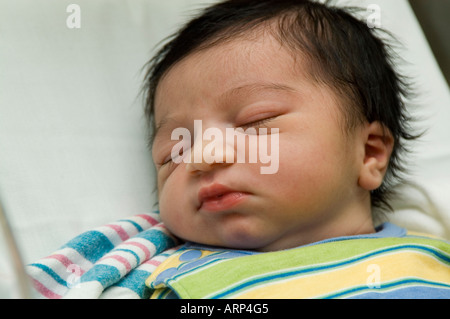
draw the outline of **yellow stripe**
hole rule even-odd
[[[302,276],[291,279],[282,280],[275,282],[270,282],[264,285],[260,285],[248,291],[230,296],[232,298],[246,298],[250,299],[261,298],[315,298],[348,289],[353,287],[373,285],[377,283],[370,279],[375,279],[378,271],[381,284],[402,278],[412,277],[430,281],[445,283],[450,285],[450,269],[449,265],[445,265],[434,258],[428,255],[415,251],[402,251],[375,257],[341,268],[321,271],[317,273]],[[373,288],[375,292],[377,288]]]

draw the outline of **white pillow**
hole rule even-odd
[[[82,231],[131,215],[150,211],[155,208],[154,179],[152,161],[146,145],[146,131],[142,108],[142,101],[138,96],[143,76],[141,69],[151,56],[153,47],[162,39],[176,30],[194,8],[200,7],[205,1],[172,0],[163,2],[155,0],[70,0],[0,0],[0,58],[2,62],[0,83],[0,200],[8,215],[25,261],[31,262],[50,253]],[[398,34],[408,49],[403,56],[412,64],[406,70],[415,76],[424,94],[414,112],[428,117],[424,123],[430,130],[423,143],[416,146],[415,174],[414,179],[426,196],[424,200],[407,191],[411,198],[407,202],[396,203],[399,212],[392,219],[415,230],[422,230],[449,238],[450,229],[449,214],[450,202],[446,192],[450,189],[449,144],[450,99],[448,89],[412,12],[406,0],[394,1],[365,1],[365,3],[378,3],[381,9],[381,24]],[[76,12],[66,10],[71,3],[78,4],[81,11],[81,28],[68,28]]]

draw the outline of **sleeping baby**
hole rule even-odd
[[[170,251],[140,283],[147,293],[139,296],[155,298],[450,298],[450,245],[445,241],[410,232],[389,222],[376,225],[377,214],[390,211],[389,200],[394,194],[394,185],[401,183],[406,173],[404,156],[410,143],[421,135],[411,131],[411,119],[404,105],[410,94],[408,84],[395,70],[391,49],[382,38],[385,33],[354,17],[352,10],[305,0],[229,0],[208,7],[172,36],[149,63],[145,81],[146,114],[151,130],[149,142],[156,169],[159,216],[168,234],[174,237]]]
[[[148,94],[146,112],[153,129],[150,142],[157,171],[159,208],[162,221],[171,232],[188,243],[155,272],[146,283],[155,290],[154,297],[217,297],[274,298],[372,296],[395,297],[450,296],[450,270],[435,253],[428,254],[420,241],[429,239],[407,236],[405,230],[388,223],[374,227],[374,207],[388,209],[393,181],[402,177],[406,143],[418,137],[410,131],[410,122],[404,103],[408,95],[408,86],[394,69],[389,49],[366,24],[343,10],[308,1],[248,1],[224,1],[207,9],[178,32],[160,51],[150,63],[146,86]],[[279,164],[267,175],[260,170],[266,166],[261,160],[251,161],[250,157],[258,158],[259,139],[263,139]],[[201,121],[203,130],[211,128],[223,134],[202,134],[194,131],[194,121]],[[181,127],[192,133],[181,140],[174,131]],[[418,266],[429,262],[434,265],[428,269]]]

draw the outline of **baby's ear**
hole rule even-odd
[[[364,153],[363,163],[362,163],[358,182],[359,186],[369,191],[377,189],[381,185],[388,167],[394,143],[393,137],[389,130],[383,126],[380,122],[373,122],[371,123],[367,123],[363,131]]]

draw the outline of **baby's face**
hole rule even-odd
[[[358,188],[358,164],[364,151],[357,142],[356,134],[344,134],[341,112],[336,97],[330,89],[319,86],[306,77],[306,67],[301,60],[294,61],[291,55],[271,36],[255,40],[235,40],[192,54],[174,66],[163,79],[158,88],[155,104],[155,123],[158,128],[152,151],[157,170],[160,217],[171,232],[185,240],[216,246],[266,251],[293,247],[316,240],[310,234],[324,234],[344,218],[351,220],[350,214]],[[236,159],[239,144],[231,145],[226,138],[226,129],[239,128],[254,128],[260,135],[253,135],[243,150],[248,152],[244,161],[225,161],[227,157]],[[180,136],[171,134],[181,127],[192,137],[190,150],[184,152],[181,163],[173,163],[171,152],[182,141]],[[270,165],[258,156],[256,163],[249,160],[250,144],[264,141],[272,161]],[[212,142],[203,134],[209,127],[223,133],[224,143],[211,151]],[[262,171],[271,165],[273,169],[268,173]],[[267,134],[259,129],[266,128]],[[201,122],[202,132],[198,131]],[[194,125],[197,131],[194,136]]]

